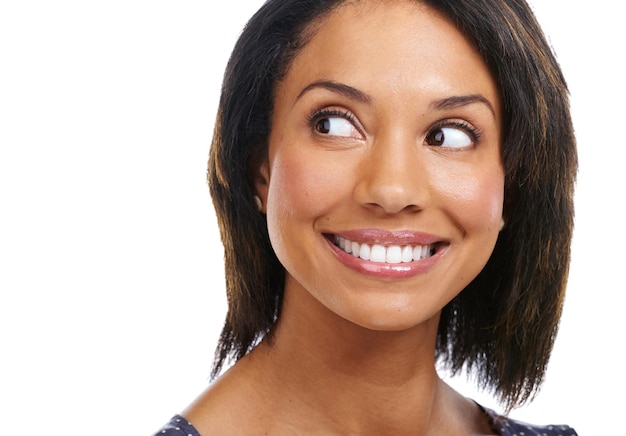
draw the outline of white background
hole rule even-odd
[[[148,435],[191,401],[206,385],[216,341],[225,311],[221,248],[205,178],[206,162],[223,68],[240,29],[262,0],[219,2],[185,0],[39,1],[0,1],[0,351],[0,434]],[[569,288],[562,325],[543,390],[534,403],[514,412],[513,416],[536,423],[565,422],[574,425],[582,435],[620,434],[614,429],[623,414],[625,383],[623,362],[624,248],[626,241],[622,217],[625,136],[623,45],[624,41],[623,8],[612,0],[533,0],[533,6],[557,54],[570,86],[580,154],[575,238]],[[457,379],[453,384],[488,407],[500,408],[494,401]]]

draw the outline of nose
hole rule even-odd
[[[359,177],[354,192],[355,200],[361,205],[370,209],[381,211],[387,214],[395,214],[405,211],[420,211],[430,202],[431,196],[427,168],[424,151],[414,139],[397,136],[371,143],[359,169]]]

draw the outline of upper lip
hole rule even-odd
[[[437,243],[446,242],[446,239],[432,234],[409,230],[397,230],[393,231],[389,230],[371,228],[367,229],[348,230],[337,232],[323,232],[328,235],[337,236],[359,243],[378,244],[386,246],[391,245],[428,245]]]

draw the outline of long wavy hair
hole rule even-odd
[[[560,319],[568,274],[574,213],[573,195],[577,166],[577,154],[566,83],[553,53],[531,10],[524,0],[423,0],[422,2],[446,15],[477,48],[497,81],[503,102],[504,129],[502,152],[505,171],[505,227],[501,232],[491,257],[479,275],[443,309],[440,320],[436,351],[438,361],[455,373],[465,370],[473,374],[480,387],[491,390],[509,410],[531,400],[543,381]],[[257,211],[253,198],[252,171],[267,154],[275,87],[285,75],[293,59],[315,33],[316,25],[347,0],[268,0],[248,22],[234,48],[225,72],[209,160],[207,176],[224,247],[228,312],[216,351],[212,375],[216,377],[227,362],[241,358],[266,336],[280,315],[284,282],[284,270],[270,244],[265,217]]]

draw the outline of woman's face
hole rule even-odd
[[[498,236],[502,214],[504,177],[500,154],[501,116],[499,93],[491,73],[476,50],[444,16],[417,2],[365,2],[340,7],[321,24],[310,41],[295,58],[283,81],[277,86],[267,162],[261,169],[262,180],[256,185],[266,212],[271,244],[287,272],[285,296],[308,292],[307,301],[363,327],[380,330],[400,330],[414,326],[432,318],[476,276],[488,260]]]

